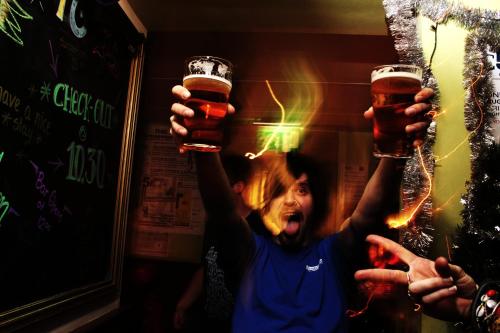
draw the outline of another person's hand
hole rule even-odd
[[[424,311],[428,314],[442,320],[454,321],[468,319],[470,315],[470,309],[477,287],[475,281],[458,266],[449,264],[447,259],[443,257],[438,257],[434,262],[434,267],[440,276],[431,278],[419,280],[412,280],[408,287],[409,293],[418,301],[419,299],[424,306]],[[454,285],[450,287],[442,284],[442,277],[451,277]]]
[[[392,269],[370,269],[360,270],[355,273],[355,279],[359,281],[369,281],[373,283],[391,283],[399,285],[408,285],[408,291],[413,300],[422,305],[425,313],[436,318],[446,320],[458,320],[466,318],[476,289],[476,285],[473,279],[458,266],[450,264],[445,258],[441,257],[433,261],[417,256],[400,245],[386,238],[374,235],[368,235],[367,241],[375,245],[381,246],[386,250],[396,256],[410,268],[408,272]]]
[[[188,89],[180,85],[177,85],[172,88],[172,94],[180,101],[175,103],[171,106],[172,115],[170,119],[171,126],[170,133],[178,143],[188,134],[188,130],[184,127],[182,118],[187,118],[194,117],[194,111],[183,104],[191,95]],[[228,114],[232,114],[235,112],[235,108],[230,104],[228,104]],[[184,152],[182,149],[180,153]]]
[[[177,306],[174,313],[173,322],[173,326],[176,330],[180,330],[184,328],[186,311],[185,310],[184,308]]]
[[[429,117],[427,113],[433,108],[429,101],[434,95],[434,91],[430,88],[424,88],[415,95],[415,104],[405,109],[405,113],[407,116],[415,118],[415,123],[406,126],[405,130],[408,135],[413,138],[413,146],[416,147],[420,146],[423,142],[428,127],[431,121],[432,117]],[[364,117],[369,120],[372,120],[374,115],[373,107],[371,107],[366,111],[364,113]]]

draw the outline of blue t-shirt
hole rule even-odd
[[[235,305],[232,328],[234,333],[255,332],[316,332],[346,332],[345,307],[340,275],[340,255],[336,249],[338,241],[337,235],[333,235],[322,240],[314,242],[299,252],[289,252],[284,250],[269,237],[254,234],[255,250],[251,258],[248,268],[240,286]]]

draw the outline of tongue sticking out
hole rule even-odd
[[[298,230],[300,226],[300,223],[296,221],[288,221],[286,226],[284,230],[284,231],[287,235],[291,235],[295,234]]]

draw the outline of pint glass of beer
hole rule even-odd
[[[194,111],[194,117],[184,119],[184,124],[188,131],[188,135],[183,139],[182,148],[185,150],[191,150],[207,152],[215,152],[220,150],[223,137],[223,128],[222,124],[227,112],[228,104],[228,100],[232,85],[232,64],[228,61],[221,58],[210,56],[197,56],[186,59],[185,64],[185,71],[183,79],[183,86],[189,90],[191,94],[190,98],[186,100],[185,105]]]
[[[376,66],[371,73],[371,97],[374,114],[373,132],[374,140],[374,156],[379,157],[404,158],[408,158],[413,154],[412,141],[407,135],[405,131],[405,127],[414,122],[413,118],[406,116],[404,112],[406,108],[414,104],[414,96],[421,90],[422,70],[419,66],[400,64]]]

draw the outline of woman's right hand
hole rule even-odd
[[[187,136],[188,130],[184,127],[182,118],[187,118],[194,117],[194,111],[183,104],[191,95],[188,89],[180,85],[177,85],[172,88],[172,94],[180,101],[172,104],[171,109],[172,115],[170,119],[171,126],[170,133],[173,136],[177,143],[181,142],[183,137]],[[235,112],[235,108],[230,104],[228,104],[228,114],[232,114]],[[182,153],[185,151],[181,148],[180,151]]]
[[[185,319],[186,313],[185,309],[181,307],[177,307],[175,310],[173,318],[173,326],[176,330],[180,330],[184,328],[185,323]]]
[[[172,114],[170,117],[171,128],[170,129],[170,133],[174,138],[179,146],[182,140],[188,133],[187,129],[183,125],[182,119],[188,117],[194,117],[194,111],[183,104],[190,96],[189,90],[180,85],[177,85],[172,88],[172,94],[180,101],[172,104],[171,109]],[[181,147],[179,152],[184,153],[184,151]]]

